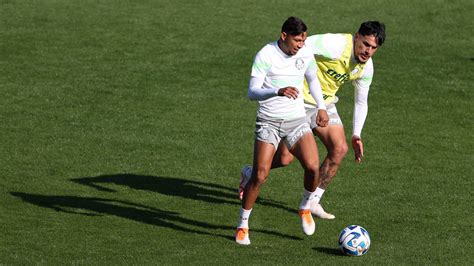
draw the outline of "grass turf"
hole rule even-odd
[[[2,159],[0,166],[0,264],[298,264],[310,261],[315,263],[412,264],[472,264],[472,187],[473,163],[472,113],[473,23],[469,18],[474,6],[472,1],[364,1],[341,3],[326,1],[232,1],[121,1],[3,0],[0,11],[0,68]],[[298,164],[273,171],[261,194],[250,221],[252,245],[244,248],[235,244],[232,239],[240,205],[235,195],[240,167],[251,162],[255,103],[245,98],[251,63],[256,52],[268,42],[277,39],[282,22],[291,14],[304,18],[311,34],[327,32],[354,32],[363,20],[379,19],[387,24],[387,41],[374,56],[375,74],[369,101],[369,115],[363,134],[366,150],[363,164],[355,166],[349,153],[338,175],[322,200],[326,208],[338,217],[333,221],[319,221],[317,234],[308,238],[302,234],[295,211],[301,197],[302,173]],[[361,224],[371,233],[372,247],[366,256],[359,258],[341,257],[336,244],[339,231],[349,224]],[[348,83],[340,92],[338,108],[349,132],[351,127],[352,89]]]

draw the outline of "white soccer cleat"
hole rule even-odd
[[[303,230],[306,235],[313,235],[315,231],[316,227],[315,223],[311,214],[311,211],[308,209],[300,209],[299,211],[299,215],[301,218],[302,226]]]
[[[237,243],[241,245],[250,245],[249,233],[249,229],[247,228],[237,228],[235,239],[236,243]]]
[[[244,166],[241,171],[240,175],[239,194],[239,199],[241,200],[243,199],[244,189],[246,185],[250,179],[252,171],[252,167],[250,166]]]
[[[335,219],[335,216],[332,214],[325,212],[325,211],[321,205],[320,203],[312,202],[310,204],[310,209],[312,214],[313,214],[317,217],[323,219],[328,219],[330,220]]]

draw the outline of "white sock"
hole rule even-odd
[[[318,189],[317,187],[314,193],[314,198],[312,199],[316,204],[319,203],[325,191],[325,190],[318,187]]]
[[[251,213],[252,209],[248,210],[246,210],[241,207],[240,212],[240,216],[239,223],[237,227],[238,228],[249,228],[248,223],[249,217]]]
[[[312,192],[308,191],[305,189],[304,188],[304,193],[303,198],[300,204],[299,209],[309,209],[310,207],[310,201],[315,197],[316,191],[316,190]]]

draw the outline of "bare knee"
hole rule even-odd
[[[286,153],[288,154],[282,154],[281,159],[280,157],[280,162],[281,166],[285,167],[289,165],[290,165],[294,158],[292,154],[290,153]]]
[[[294,157],[289,151],[285,149],[279,148],[273,159],[271,168],[273,169],[281,167],[286,167],[286,166],[290,165],[294,158]]]
[[[340,164],[347,153],[348,151],[348,145],[345,143],[337,145],[330,151],[329,156],[333,159],[331,160],[337,164]]]
[[[303,168],[305,172],[305,174],[313,176],[315,176],[315,177],[319,175],[319,167],[318,163],[314,162],[316,163],[306,164],[302,165]]]
[[[268,175],[269,175],[269,169],[268,169],[264,167],[259,167],[253,171],[255,171],[255,173],[253,176],[253,181],[254,185],[259,186],[260,186],[265,183],[266,180]]]

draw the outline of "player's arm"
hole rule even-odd
[[[305,73],[305,77],[309,87],[310,93],[316,102],[318,107],[318,113],[316,118],[316,122],[318,126],[324,127],[328,125],[329,118],[327,114],[326,107],[323,96],[321,86],[316,74],[318,70],[316,66],[316,62],[314,58],[313,58],[308,68]]]
[[[272,97],[277,96],[283,96],[294,99],[298,98],[298,91],[295,87],[275,88],[267,89],[263,88],[264,78],[258,77],[251,77],[248,90],[248,95],[249,99],[254,100],[265,100]]]
[[[278,92],[278,89],[264,89],[263,86],[264,81],[264,77],[256,77],[252,76],[249,81],[248,96],[250,100],[263,100],[267,99],[271,97],[277,96]]]
[[[265,77],[271,67],[271,60],[263,55],[259,52],[255,58],[252,68],[251,78],[250,78],[248,90],[248,98],[251,100],[256,100],[261,101],[276,96],[284,96],[295,99],[298,97],[298,91],[295,87],[275,88],[264,88]]]
[[[371,64],[366,66],[363,73],[360,78],[359,78],[353,82],[354,88],[354,103],[353,126],[352,139],[351,141],[354,152],[356,162],[361,162],[363,155],[363,143],[361,138],[361,134],[368,112],[368,96],[373,74],[373,68]]]

